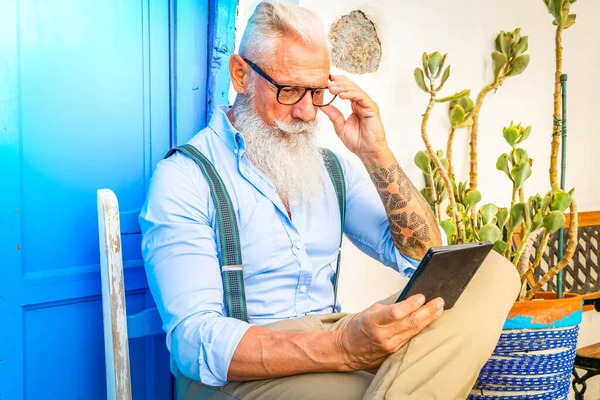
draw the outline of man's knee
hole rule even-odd
[[[486,348],[497,340],[503,326],[504,322],[517,298],[520,288],[520,278],[515,266],[505,258],[492,250],[459,300],[460,304],[453,319],[458,322],[455,333],[470,341],[474,337],[479,339],[481,343],[486,343]]]
[[[515,267],[505,258],[494,251],[491,251],[461,296],[453,309],[447,311],[440,320],[450,320],[451,324],[445,323],[445,328],[451,330],[453,334],[468,337],[481,334],[486,330],[499,333],[504,321],[517,298],[520,287],[520,279]]]
[[[490,296],[494,296],[493,300],[497,302],[501,302],[511,307],[517,297],[521,287],[519,274],[515,266],[503,256],[492,250],[480,268],[480,278],[479,282],[484,285]]]

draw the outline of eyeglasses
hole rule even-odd
[[[305,95],[308,90],[312,93],[312,102],[315,107],[323,107],[329,105],[337,96],[330,92],[327,86],[308,86],[292,84],[279,84],[255,64],[252,62],[244,58],[244,61],[258,74],[274,86],[277,90],[276,98],[279,103],[285,105],[293,105],[298,103]]]

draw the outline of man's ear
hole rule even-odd
[[[241,94],[245,93],[249,76],[249,68],[247,63],[243,60],[241,56],[237,54],[233,54],[230,58],[229,63],[230,71],[230,75],[231,81],[236,92]]]

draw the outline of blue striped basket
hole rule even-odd
[[[570,388],[571,375],[575,354],[579,328],[582,316],[582,296],[567,293],[563,299],[556,299],[556,293],[539,293],[534,300],[516,302],[507,319],[499,341],[491,357],[481,370],[477,381],[468,399],[477,400],[499,399],[503,400],[532,399],[557,400],[567,399]]]

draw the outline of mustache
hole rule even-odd
[[[278,129],[284,133],[289,134],[312,134],[316,131],[318,124],[318,118],[315,118],[315,120],[309,122],[301,121],[290,122],[288,123],[276,120],[274,120],[274,126]]]

